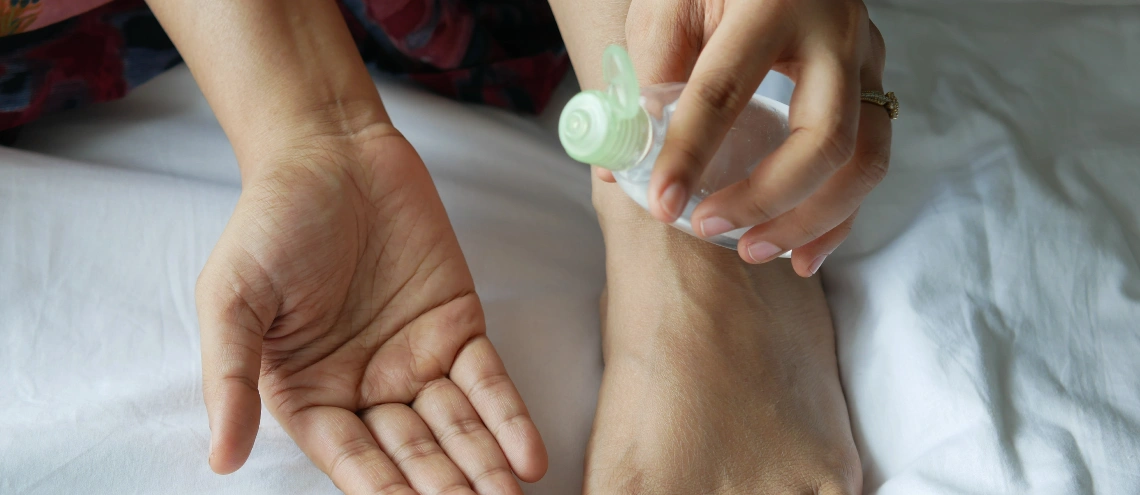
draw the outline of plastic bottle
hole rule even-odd
[[[569,155],[576,160],[609,169],[624,192],[644,208],[648,208],[648,188],[651,174],[684,83],[669,83],[640,88],[628,54],[621,46],[610,45],[603,54],[603,75],[608,84],[607,91],[586,90],[573,97],[567,104],[560,117],[558,128],[561,143]],[[711,194],[748,176],[758,163],[782,144],[789,134],[786,104],[755,94],[727,134],[720,148],[708,164],[683,212],[673,226],[693,235],[691,215],[696,205]],[[744,227],[705,240],[727,248],[736,249],[738,240],[750,227]]]

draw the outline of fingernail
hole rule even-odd
[[[682,214],[687,197],[683,185],[679,183],[673,183],[665,189],[660,198],[661,205],[665,211],[669,214],[672,219],[676,219]]]
[[[816,273],[828,255],[824,254],[826,255],[821,255],[816,257],[812,262],[809,269],[810,273],[813,275]]]
[[[754,263],[757,263],[765,261],[781,253],[781,249],[773,244],[765,241],[759,241],[748,246],[747,252]]]
[[[722,234],[731,230],[733,230],[733,225],[725,219],[718,217],[705,218],[700,223],[701,235],[706,238]]]

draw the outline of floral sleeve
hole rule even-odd
[[[340,0],[340,6],[365,61],[378,69],[405,78],[439,94],[463,101],[487,104],[530,113],[541,111],[570,64],[547,1],[543,0]],[[15,128],[49,113],[120,98],[132,89],[181,62],[179,54],[143,0],[0,0],[0,131]]]
[[[0,36],[6,36],[25,32],[40,28],[67,19],[74,17],[110,2],[112,0],[0,0]]]

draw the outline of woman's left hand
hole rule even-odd
[[[882,90],[885,47],[861,0],[632,0],[627,20],[627,44],[643,85],[687,80],[654,170],[649,191],[650,212],[661,221],[675,222],[707,163],[769,70],[781,72],[796,82],[789,115],[791,134],[787,141],[755,168],[750,177],[707,198],[693,212],[694,230],[706,238],[741,227],[754,226],[740,240],[737,251],[746,262],[763,263],[791,249],[793,265],[800,276],[810,276],[847,236],[860,203],[884,177],[888,167],[891,132],[888,112],[880,107],[860,103],[860,91]],[[611,174],[600,172],[603,179],[612,180]]]

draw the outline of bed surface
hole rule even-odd
[[[866,494],[1140,493],[1140,117],[1140,6],[1016,2],[950,3],[911,1],[873,6],[872,15],[888,42],[887,86],[904,104],[895,128],[892,171],[863,207],[851,238],[821,269],[837,329],[841,371],[864,468]],[[308,493],[334,493],[335,489],[266,413],[249,464],[232,476],[215,476],[204,463],[209,435],[201,398],[199,348],[192,293],[195,279],[238,197],[238,175],[232,152],[184,67],[167,73],[122,101],[65,114],[26,129],[19,150],[0,150],[0,493]],[[604,277],[601,239],[589,204],[588,171],[565,158],[548,131],[550,116],[534,121],[487,109],[465,107],[386,81],[378,82],[394,120],[422,154],[440,190],[484,300],[490,334],[525,397],[551,451],[552,471],[527,493],[560,495],[580,492],[581,462],[601,372],[596,300]]]

